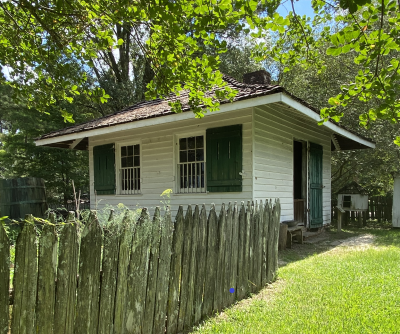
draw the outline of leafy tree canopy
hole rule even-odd
[[[360,124],[366,127],[378,119],[384,119],[396,124],[400,117],[399,85],[400,73],[399,51],[400,5],[398,1],[390,0],[311,0],[315,15],[312,19],[298,16],[295,12],[294,0],[289,0],[294,10],[285,18],[275,12],[282,0],[176,0],[118,0],[69,1],[53,0],[10,0],[0,2],[0,63],[6,75],[6,81],[14,86],[18,95],[27,98],[28,106],[43,111],[50,105],[60,100],[73,101],[79,94],[87,96],[91,101],[105,102],[109,97],[100,81],[88,82],[88,72],[100,61],[108,62],[110,68],[119,82],[124,82],[124,76],[136,75],[126,69],[127,63],[117,70],[130,48],[128,44],[133,42],[149,65],[152,79],[148,85],[147,97],[164,96],[171,93],[179,94],[184,89],[189,91],[189,103],[198,117],[202,116],[203,108],[212,111],[219,107],[218,100],[233,97],[235,92],[224,83],[219,67],[221,57],[227,50],[231,36],[225,33],[229,27],[232,31],[249,33],[260,42],[255,57],[258,62],[272,57],[284,65],[286,71],[299,64],[307,68],[311,66],[323,71],[326,67],[326,60],[320,56],[321,45],[328,45],[327,54],[332,57],[345,53],[351,54],[354,62],[361,67],[356,76],[347,82],[341,84],[341,91],[329,100],[331,107],[323,109],[321,114],[324,121],[330,119],[339,120],[347,106],[355,101],[367,102],[373,98],[378,98],[381,103],[360,114]],[[271,31],[276,34],[274,47],[262,41]],[[220,87],[215,96],[209,96],[203,93],[216,86]],[[72,121],[72,114],[62,108],[64,119]],[[176,112],[182,111],[180,102],[171,102]],[[212,46],[214,53],[206,52]]]
[[[375,1],[369,0],[344,0],[336,1],[313,0],[312,5],[315,15],[312,19],[305,16],[301,17],[296,14],[292,1],[293,11],[284,19],[275,14],[260,21],[264,23],[264,27],[277,31],[276,43],[272,49],[259,45],[257,58],[261,59],[269,54],[276,60],[285,66],[285,72],[299,65],[305,69],[312,68],[317,69],[320,73],[325,71],[328,65],[334,58],[347,53],[352,60],[349,66],[358,67],[358,72],[338,83],[339,90],[336,95],[327,97],[330,106],[322,109],[321,113],[322,121],[331,119],[338,121],[351,106],[361,101],[364,105],[364,110],[359,116],[359,124],[367,129],[378,119],[387,120],[394,124],[400,120],[400,9],[400,1],[386,0]],[[395,143],[400,144],[400,137],[397,137]],[[322,56],[322,48],[328,57]],[[367,103],[377,99],[379,103]],[[257,36],[260,32],[252,35]]]

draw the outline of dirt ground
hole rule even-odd
[[[336,233],[338,232],[327,229],[317,235],[306,239],[303,244],[293,243],[292,248],[280,251],[279,252],[279,267],[282,267],[291,262],[303,259],[311,255],[334,250],[341,247],[370,247],[374,242],[375,237],[371,234],[366,233],[344,232]]]

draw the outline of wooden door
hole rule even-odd
[[[310,143],[310,158],[309,162],[310,196],[310,228],[315,228],[322,227],[323,223],[323,183],[322,179],[323,167],[323,149],[321,145]]]

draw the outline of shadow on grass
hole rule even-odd
[[[317,236],[306,239],[305,244],[293,244],[291,249],[279,251],[279,267],[283,267],[291,263],[305,259],[311,256],[317,255],[331,250],[336,247],[340,246],[341,241],[349,238],[367,234],[375,235],[374,244],[380,246],[389,246],[400,247],[400,229],[393,229],[390,223],[377,224],[377,223],[372,222],[361,228],[354,225],[350,225],[346,227],[339,232],[334,228],[329,229]]]

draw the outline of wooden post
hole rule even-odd
[[[63,226],[59,240],[59,250],[57,276],[54,326],[57,330],[57,333],[64,334],[74,333],[75,304],[76,300],[77,276],[79,245],[77,231],[77,227],[75,222],[74,213],[70,212],[67,220],[67,224]]]
[[[367,226],[367,217],[368,211],[364,211],[362,212],[363,220],[363,226]]]
[[[54,225],[44,225],[40,238],[39,247],[38,270],[38,288],[37,295],[36,318],[36,330],[38,333],[49,334],[53,334],[54,327],[55,289],[57,266],[57,237],[56,237]],[[50,222],[55,225],[55,213],[50,213]]]
[[[284,250],[286,249],[287,241],[287,235],[288,225],[286,224],[280,224],[279,229],[279,245],[278,249],[280,250]]]
[[[340,234],[342,227],[342,219],[343,215],[342,210],[341,211],[338,207],[337,209],[337,232],[339,232]]]
[[[350,213],[349,211],[345,211],[344,216],[344,226],[345,226],[347,227],[349,223]]]
[[[16,334],[22,334],[35,333],[35,310],[37,286],[37,256],[36,235],[34,227],[34,221],[33,216],[28,214],[25,218],[25,222],[22,231],[18,236],[15,249],[15,266],[13,286],[14,288],[14,300],[12,312],[11,333]]]
[[[79,264],[79,280],[77,292],[76,314],[75,321],[75,333],[97,334],[98,325],[99,307],[100,275],[101,256],[102,236],[102,230],[99,224],[95,211],[91,211],[88,221],[82,233]]]
[[[173,232],[173,224],[171,219],[170,208],[167,207],[162,223],[161,234],[159,266],[157,280],[156,306],[154,320],[153,333],[158,334],[164,334],[166,321],[165,321],[167,310],[168,290],[168,286],[170,275],[171,252]]]
[[[0,247],[0,334],[7,334],[9,327],[9,290],[10,268],[10,248],[9,239],[2,225],[0,223],[0,245],[3,247]]]

